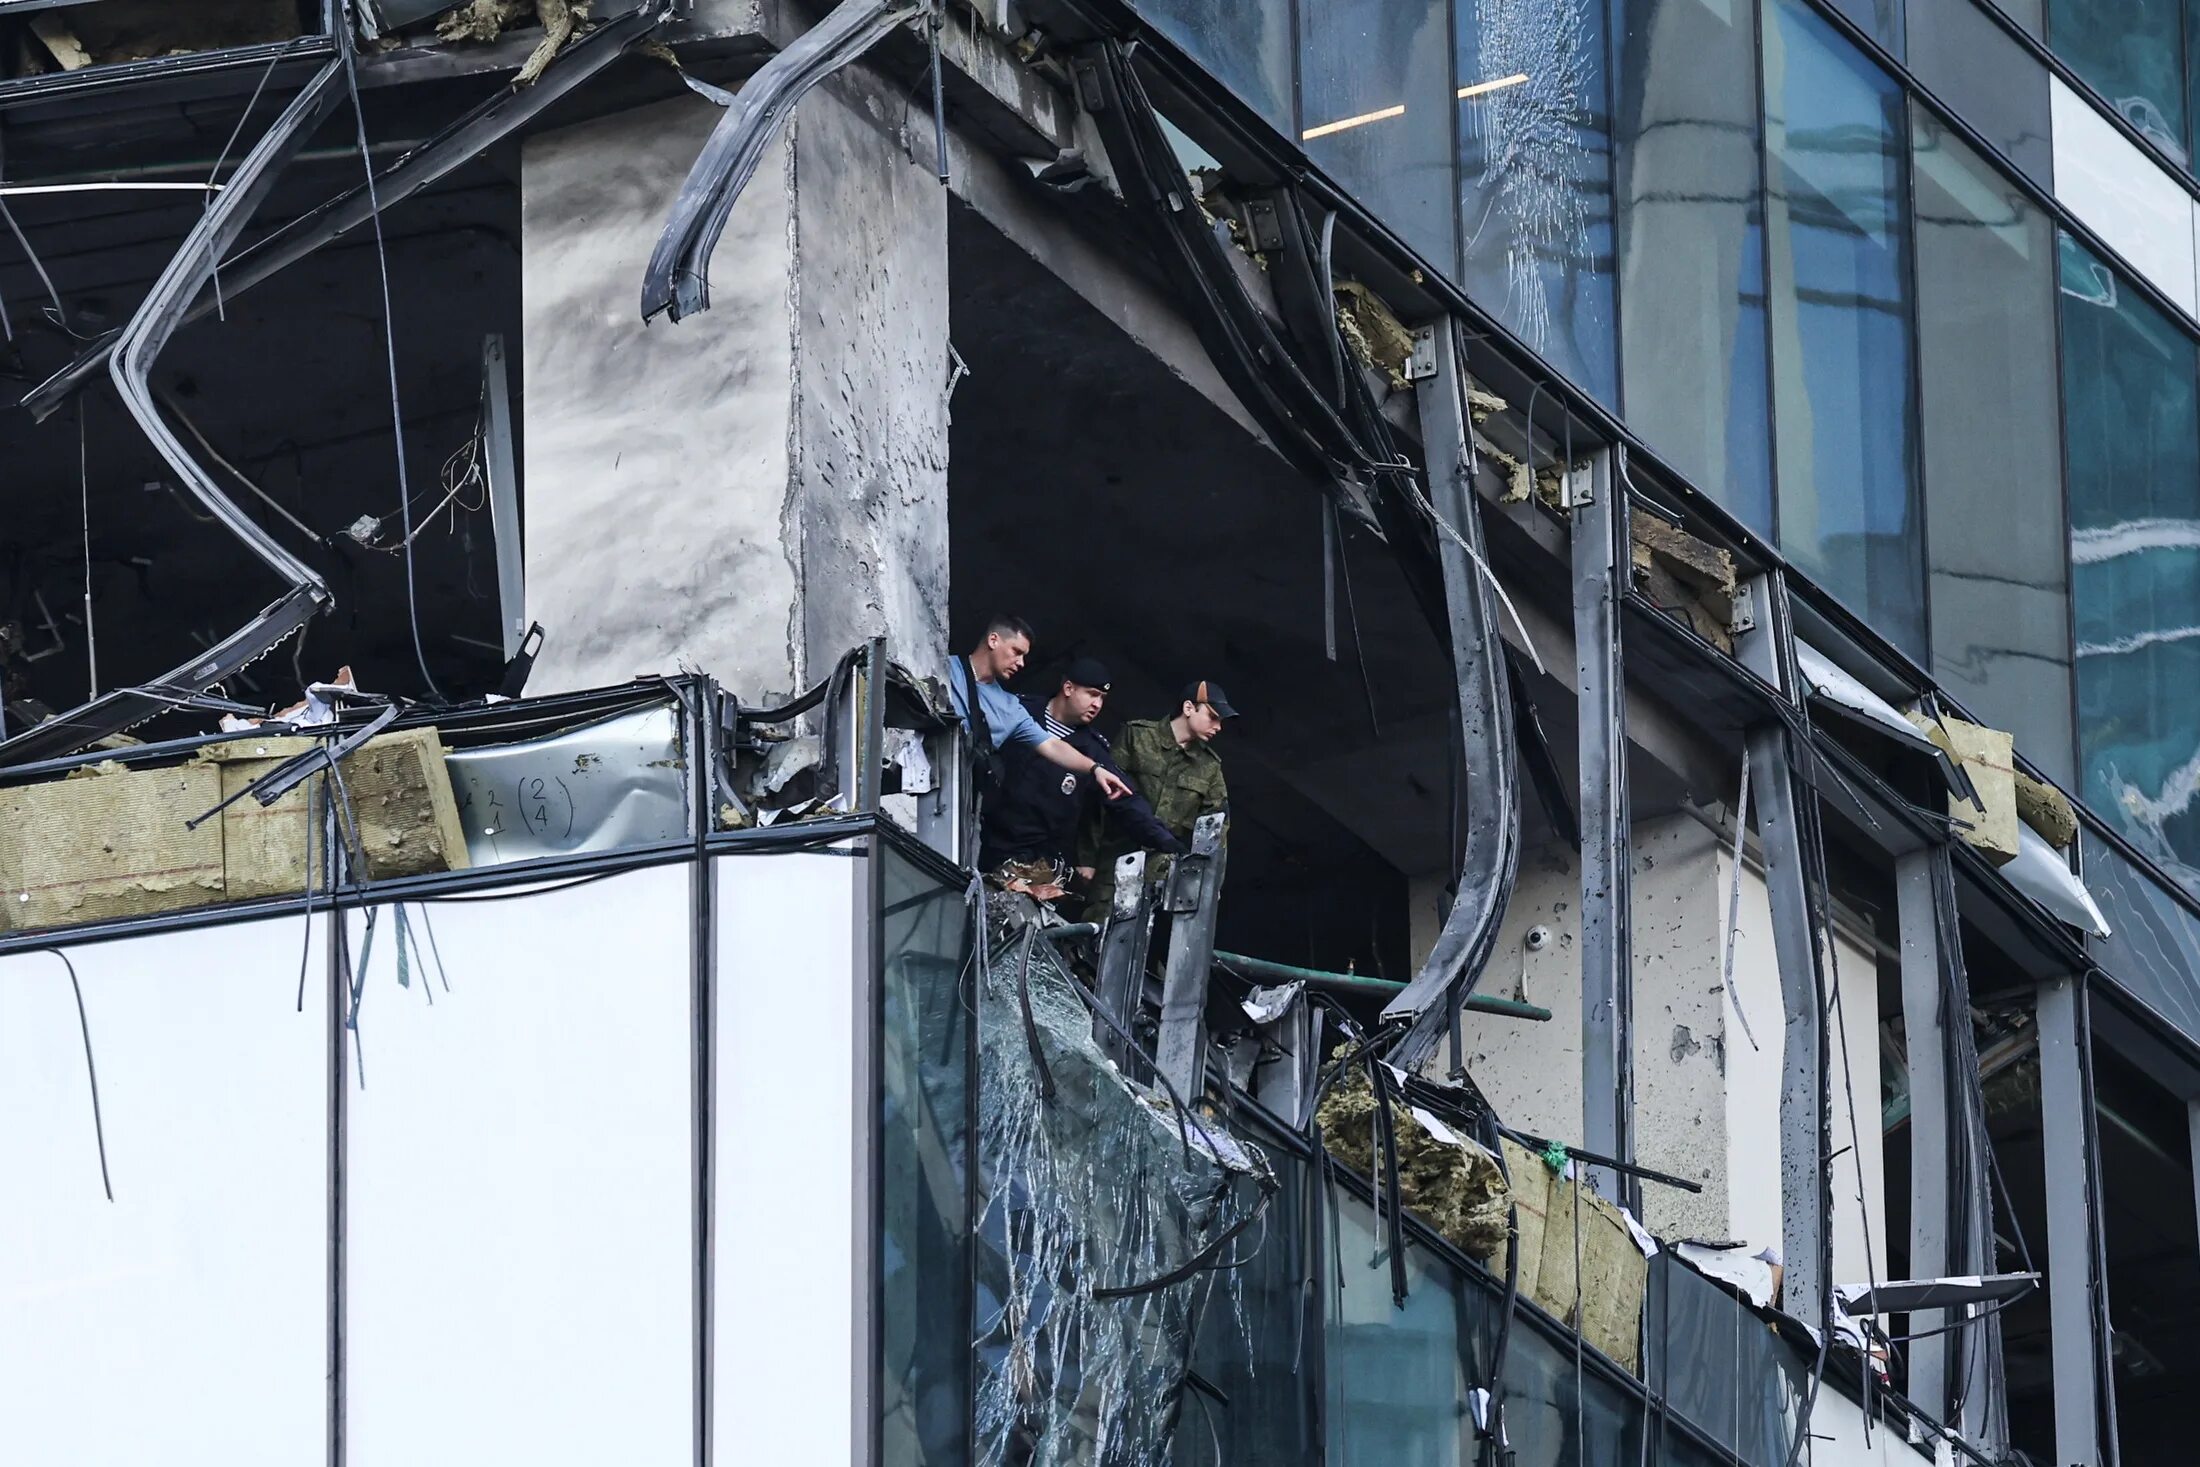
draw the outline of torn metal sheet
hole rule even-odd
[[[921,0],[843,0],[825,18],[761,67],[732,99],[683,183],[646,270],[640,309],[645,322],[668,310],[675,321],[709,307],[708,265],[735,203],[759,164],[766,147],[800,99],[817,84],[859,58],[900,25],[929,9]]]
[[[0,766],[64,754],[141,722],[231,675],[291,635],[331,599],[322,578],[270,536],[219,488],[213,477],[190,456],[161,415],[148,382],[152,364],[284,168],[345,96],[346,58],[340,55],[322,67],[241,161],[222,194],[210,204],[118,337],[110,367],[123,403],[185,487],[250,550],[290,585],[286,595],[212,651],[141,687],[114,690],[0,745]]]
[[[525,125],[622,55],[629,46],[655,29],[667,11],[663,0],[650,1],[606,22],[571,44],[541,79],[529,87],[507,87],[429,141],[406,154],[375,178],[372,191],[363,183],[291,222],[223,264],[221,298],[228,301],[373,218],[377,204],[384,211],[475,159],[487,147]],[[119,331],[92,344],[76,359],[21,399],[34,418],[43,421],[107,363],[119,344]],[[215,312],[218,303],[211,296],[183,317],[185,324]]]
[[[688,833],[685,764],[676,709],[667,705],[632,712],[524,742],[450,751],[445,759],[472,863],[478,866],[575,853],[605,851],[680,839]]]
[[[2093,898],[2055,849],[2028,825],[2019,824],[2019,854],[1997,868],[2013,887],[2038,903],[2059,920],[2102,939],[2112,936],[2111,929]]]

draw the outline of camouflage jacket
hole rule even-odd
[[[1117,766],[1134,788],[1148,800],[1158,821],[1189,846],[1196,818],[1225,809],[1228,791],[1220,758],[1209,745],[1197,741],[1180,748],[1167,719],[1133,721],[1124,726],[1113,743]],[[1116,858],[1139,847],[1123,820],[1111,820],[1104,805],[1096,819],[1088,824],[1080,844],[1080,864],[1097,868],[1103,879]]]

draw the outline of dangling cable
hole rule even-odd
[[[80,490],[82,511],[84,577],[83,602],[87,642],[89,702],[99,698],[99,684],[93,602],[92,565],[89,513],[88,442],[86,428],[86,402],[80,398],[76,412],[79,441]]]
[[[45,949],[61,960],[68,972],[79,1018],[86,1062],[96,1142],[104,1192],[108,1201],[114,1201],[104,1138],[103,1125],[92,1042],[89,1033],[87,1013],[79,979],[71,961],[63,950],[57,947]]]
[[[344,54],[346,77],[355,116],[357,144],[363,167],[374,236],[385,331],[386,358],[399,492],[401,526],[404,536],[404,561],[408,621],[416,662],[429,694],[440,700],[443,696],[428,667],[421,638],[417,601],[411,506],[395,348],[394,310],[388,268],[386,242],[382,224],[375,177],[356,72],[356,55],[347,25]]]

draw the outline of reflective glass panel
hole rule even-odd
[[[690,871],[665,865],[529,895],[375,908],[348,916],[358,991],[346,1047],[346,1460],[357,1467],[500,1461],[552,1466],[693,1460],[695,1310]]]
[[[881,1128],[881,1460],[891,1467],[924,1467],[968,1461],[968,1406],[970,1397],[967,1107],[970,1099],[971,1017],[963,972],[970,924],[963,890],[946,886],[883,840],[876,848],[884,864],[879,931],[883,960]]]
[[[1563,1348],[1539,1331],[1516,1320],[1508,1348],[1505,1371],[1507,1436],[1519,1467],[1599,1467],[1640,1462],[1645,1411],[1637,1399],[1587,1363],[1578,1372],[1572,1345]]]
[[[1134,0],[1133,9],[1236,95],[1287,135],[1293,131],[1291,0]]]
[[[2047,0],[2048,41],[2053,50],[2132,126],[2181,163],[2188,157],[2183,54],[2183,21],[2180,0]]]
[[[1452,258],[1452,156],[1448,16],[1446,0],[1331,0],[1301,7],[1302,44],[1300,57],[1301,131],[1309,155],[1335,175],[1380,219],[1439,269],[1449,269]]]
[[[2157,884],[2151,876],[2125,859],[2113,846],[2088,834],[2083,836],[2084,881],[2113,934],[2094,947],[2100,965],[2118,985],[2188,1037],[2200,1041],[2200,917]]]
[[[0,1319],[0,1460],[23,1467],[286,1467],[325,1459],[328,1404],[329,1034],[322,923],[289,918],[162,933],[66,949],[81,987],[82,1011],[65,962],[51,950],[0,958]],[[84,1037],[94,1062],[112,1201],[106,1196]],[[301,959],[311,979],[297,994]]]
[[[1923,108],[1913,108],[1912,131],[1920,317],[1920,398],[1930,560],[1934,673],[1975,715],[2015,734],[2018,750],[2067,784],[2073,773],[2068,587],[2061,470],[2052,224],[2012,182],[1945,130]]]
[[[2046,189],[2053,186],[2048,69],[1981,8],[1987,0],[1941,0],[1911,6],[1908,13],[1909,66],[1919,79],[2023,173]]]
[[[1456,0],[1457,61],[1455,74],[1460,112],[1462,285],[1477,302],[1578,385],[1609,403],[1617,403],[1610,116],[1607,90],[1606,25],[1603,0]]]
[[[1903,0],[1830,0],[1833,8],[1838,10],[1898,57],[1903,55]],[[1922,0],[1921,8],[1935,4],[1940,0]]]
[[[1326,1366],[1328,1462],[1333,1467],[1387,1467],[1410,1462],[1419,1467],[1465,1466],[1472,1458],[1474,1430],[1468,1417],[1458,1282],[1448,1267],[1409,1243],[1407,1254],[1409,1292],[1403,1307],[1394,1306],[1384,1230],[1377,1227],[1372,1210],[1353,1197],[1339,1194],[1329,1216],[1335,1228],[1333,1259],[1335,1292],[1329,1304],[1329,1350]]]
[[[1624,381],[1628,422],[1662,455],[1750,526],[1769,537],[1773,530],[1766,352],[1765,279],[1754,7],[1725,0],[1614,0],[1621,56],[1615,125]]]
[[[1771,193],[1767,215],[1771,330],[1781,545],[1798,567],[1894,643],[1923,656],[1922,571],[1914,488],[1908,239],[1903,176],[1905,147],[1901,90],[1802,0],[1767,0],[1764,46],[1766,137]]]
[[[2081,764],[2086,801],[2149,856],[2176,870],[2200,858],[2200,818],[2192,808],[2200,787],[2200,397],[2194,343],[2072,238],[2060,239],[2061,319]]]

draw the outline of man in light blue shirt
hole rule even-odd
[[[1068,771],[1089,775],[1110,800],[1130,794],[1129,786],[1116,774],[1075,749],[1066,739],[1050,734],[1004,685],[1022,668],[1030,652],[1031,636],[1028,625],[1015,616],[997,615],[988,621],[983,641],[967,658],[954,659],[949,671],[950,694],[957,714],[986,755],[1020,744]],[[977,700],[973,714],[972,694]]]

